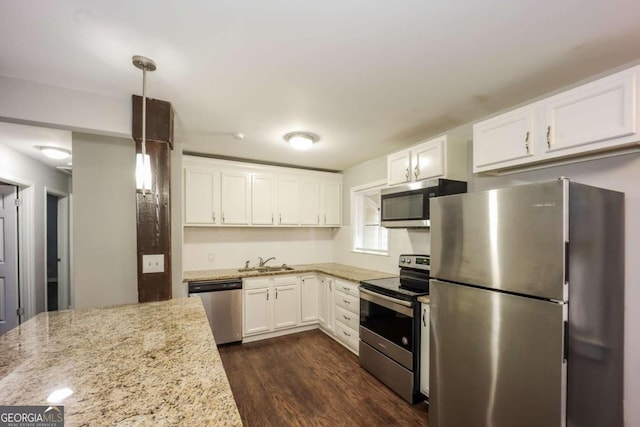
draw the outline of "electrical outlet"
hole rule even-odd
[[[164,254],[159,254],[157,255],[143,255],[142,259],[143,265],[143,273],[164,273]]]

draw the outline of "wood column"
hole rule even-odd
[[[145,302],[167,300],[172,298],[171,251],[171,155],[173,140],[173,110],[169,102],[147,98],[146,153],[150,156],[152,175],[152,189],[145,192],[136,191],[136,210],[137,248],[138,298],[139,302]],[[133,94],[132,101],[132,134],[136,143],[136,154],[141,153],[142,113],[142,98]],[[142,273],[143,264],[142,259],[143,255],[164,255],[164,273]]]

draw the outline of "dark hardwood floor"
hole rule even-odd
[[[241,416],[245,426],[415,426],[428,426],[427,406],[424,402],[411,406],[358,365],[357,357],[339,344],[318,330],[246,344],[237,344],[219,347],[219,351]]]

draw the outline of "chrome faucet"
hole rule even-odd
[[[265,260],[264,261],[262,257],[259,257],[259,267],[264,267],[267,262],[273,259],[275,259],[275,257],[271,257]]]

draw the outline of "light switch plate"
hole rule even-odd
[[[159,254],[157,255],[143,255],[142,260],[143,264],[142,273],[160,273],[164,272],[164,254]]]

